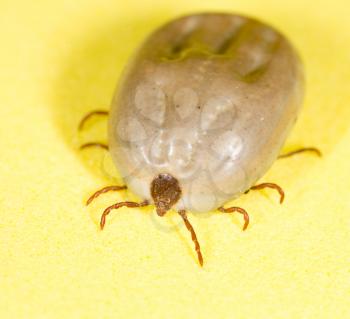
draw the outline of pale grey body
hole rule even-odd
[[[172,21],[156,31],[144,42],[128,65],[117,89],[112,106],[109,123],[109,144],[113,161],[121,173],[129,189],[141,198],[152,202],[149,185],[159,173],[169,173],[178,180],[181,188],[181,198],[173,208],[195,211],[210,211],[239,196],[261,178],[277,157],[289,131],[296,120],[303,96],[303,75],[299,58],[290,44],[282,35],[270,27],[255,20],[235,15],[223,14],[199,14],[185,17]]]

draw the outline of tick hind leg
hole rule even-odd
[[[91,118],[95,116],[108,116],[109,112],[108,111],[100,110],[95,110],[86,114],[81,120],[78,126],[78,130],[80,131],[84,128],[87,121]]]
[[[309,153],[313,153],[320,157],[322,156],[322,154],[320,150],[316,148],[312,147],[308,147],[304,148],[301,148],[278,156],[278,159],[281,159],[290,157],[299,154],[308,152]],[[285,196],[285,194],[282,188],[278,185],[274,183],[263,183],[254,186],[249,189],[244,193],[248,193],[251,190],[258,190],[266,188],[269,188],[274,189],[278,191],[280,195],[280,204],[282,204],[284,200]]]
[[[79,149],[81,150],[89,148],[96,147],[104,149],[108,151],[109,149],[108,145],[104,143],[96,142],[88,142],[90,143],[85,143],[80,146]]]
[[[251,190],[260,190],[265,188],[269,188],[274,189],[280,194],[280,204],[282,204],[284,200],[285,196],[285,194],[282,188],[278,185],[274,183],[263,183],[256,185],[252,187],[247,191],[245,192],[247,193]]]
[[[306,152],[311,153],[313,153],[318,156],[321,157],[322,155],[321,151],[317,148],[313,147],[307,147],[303,148],[297,149],[296,150],[283,154],[279,155],[278,158],[279,159],[287,158],[293,156],[297,154],[306,153]]]
[[[78,126],[78,131],[80,131],[84,128],[87,121],[91,118],[97,116],[108,116],[109,112],[108,111],[100,110],[95,110],[86,114],[81,120]],[[96,142],[91,142],[83,144],[80,146],[80,150],[87,149],[85,148],[98,147],[107,150],[109,149],[108,145],[104,143]]]
[[[244,221],[243,229],[241,230],[245,231],[247,228],[249,224],[249,216],[246,210],[240,207],[228,207],[230,208],[219,207],[218,210],[224,213],[231,213],[236,212],[242,214],[245,222]]]

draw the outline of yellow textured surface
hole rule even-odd
[[[350,6],[348,0],[320,1],[293,0],[289,1],[265,0],[212,1],[194,0],[161,1],[111,0],[10,1],[2,0],[0,6],[0,97],[1,105],[0,128],[0,318],[346,318],[350,318],[350,200],[350,89]],[[133,50],[150,30],[173,17],[185,13],[212,9],[245,13],[265,20],[284,32],[299,49],[305,64],[307,76],[307,94],[304,108],[284,150],[300,146],[315,145],[321,148],[325,155],[322,159],[305,155],[277,162],[263,179],[281,184],[287,193],[285,205],[280,206],[274,191],[253,192],[234,202],[250,211],[251,225],[245,233],[241,231],[242,217],[217,213],[189,216],[198,234],[205,260],[203,270],[198,265],[190,237],[174,212],[161,219],[156,217],[152,209],[138,210],[123,209],[109,218],[104,232],[98,231],[98,220],[102,209],[109,204],[132,195],[126,193],[106,195],[87,209],[83,202],[93,190],[111,183],[102,173],[110,165],[109,158],[102,151],[90,150],[80,154],[76,147],[83,141],[104,137],[103,120],[88,126],[87,132],[78,136],[76,126],[80,117],[89,110],[98,107],[107,108],[121,70]]]

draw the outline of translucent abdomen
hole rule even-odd
[[[279,33],[270,27],[255,20],[235,15],[223,14],[198,14],[174,20],[156,31],[145,41],[130,61],[118,86],[113,102],[109,124],[109,141],[112,157],[130,189],[143,199],[151,200],[150,183],[160,173],[172,174],[179,182],[183,193],[177,207],[195,211],[208,211],[216,208],[250,188],[266,171],[276,158],[292,125],[296,120],[303,94],[303,78],[300,61],[288,41]]]

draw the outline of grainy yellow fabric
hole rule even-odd
[[[173,1],[69,0],[5,1],[0,2],[0,182],[0,318],[301,318],[350,318],[350,160],[350,5],[348,0],[319,1],[241,0],[231,1],[179,0]],[[307,79],[307,93],[303,110],[284,150],[313,145],[321,148],[325,156],[321,159],[307,154],[277,162],[262,180],[280,183],[286,191],[286,203],[280,206],[275,191],[252,192],[234,202],[250,211],[251,223],[247,232],[241,232],[242,216],[216,213],[189,216],[198,234],[205,260],[204,269],[199,268],[189,234],[175,213],[169,213],[163,218],[156,217],[152,209],[134,210],[123,209],[111,215],[103,232],[98,230],[98,221],[104,206],[132,196],[127,193],[105,195],[87,209],[83,203],[92,191],[114,182],[105,175],[111,168],[110,158],[101,150],[77,151],[78,145],[84,141],[105,139],[105,119],[91,121],[83,134],[77,134],[76,126],[82,115],[93,108],[107,108],[122,68],[132,52],[149,32],[162,23],[180,14],[206,10],[233,11],[254,16],[272,24],[287,35],[299,50],[305,64]]]

